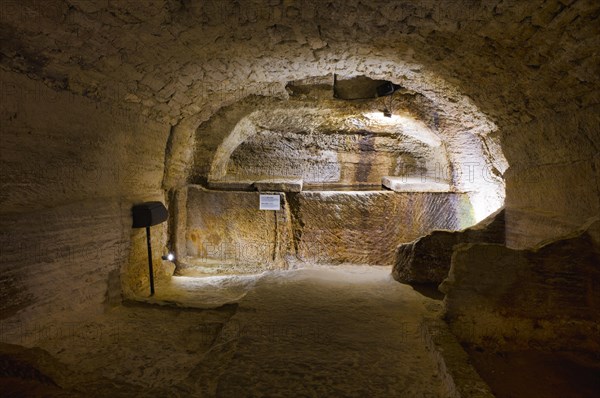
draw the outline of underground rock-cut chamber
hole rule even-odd
[[[177,259],[177,273],[181,275],[208,275],[228,273],[251,273],[314,264],[350,264],[393,265],[396,247],[437,230],[461,230],[475,224],[502,206],[504,201],[504,183],[501,175],[507,163],[493,137],[495,126],[472,107],[461,111],[448,109],[411,90],[399,90],[390,100],[395,112],[387,116],[381,112],[382,99],[346,100],[332,98],[330,75],[315,80],[290,82],[287,86],[289,97],[285,100],[261,97],[249,97],[222,109],[209,120],[198,127],[190,183],[177,189],[173,196],[176,207],[172,243]],[[259,211],[260,194],[279,195],[281,206],[278,211]]]

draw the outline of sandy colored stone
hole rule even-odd
[[[34,324],[43,329],[57,319],[82,318],[100,313],[134,291],[148,291],[148,269],[145,232],[132,229],[131,208],[134,204],[151,200],[165,200],[160,185],[164,169],[164,153],[168,127],[164,124],[142,118],[129,110],[98,104],[88,98],[79,97],[67,91],[55,91],[40,82],[12,72],[2,71],[0,75],[2,87],[14,87],[9,101],[0,101],[2,120],[0,138],[2,153],[0,160],[0,255],[3,335],[18,334],[21,327]],[[160,261],[166,242],[166,225],[152,227],[154,266],[158,278],[168,275],[168,266]]]
[[[173,192],[190,183],[206,183],[214,158],[225,171],[230,154],[246,139],[226,141],[240,121],[262,106],[264,113],[281,108],[281,102],[303,96],[305,102],[324,102],[310,91],[285,90],[289,82],[312,79],[321,84],[331,81],[334,73],[394,81],[404,87],[395,108],[410,113],[440,135],[444,143],[455,189],[468,194],[479,221],[505,203],[507,244],[511,249],[535,249],[543,242],[568,235],[600,211],[599,56],[598,5],[595,1],[415,2],[378,0],[361,2],[303,0],[298,2],[178,2],[158,0],[142,5],[138,2],[47,1],[3,2],[0,18],[2,35],[0,124],[0,221],[2,225],[1,280],[9,298],[4,324],[44,323],[53,317],[77,319],[100,310],[116,270],[123,273],[123,293],[145,288],[144,234],[130,229],[130,205],[145,200],[171,200]],[[502,285],[506,272],[490,261],[491,252],[483,250],[474,267],[489,270],[490,288],[481,295],[493,297],[495,284]],[[157,257],[181,236],[165,225],[155,233]],[[480,288],[474,282],[455,292],[466,299]],[[521,260],[502,247],[497,260]],[[70,251],[77,253],[72,264],[57,260]],[[513,324],[514,330],[533,328],[533,321]],[[381,111],[381,103],[369,105],[372,111]],[[98,261],[89,258],[88,252],[100,253]],[[562,265],[551,269],[561,276]],[[330,112],[331,103],[319,109]]]
[[[329,264],[346,263],[389,265],[394,263],[396,247],[401,243],[409,242],[436,229],[459,230],[473,223],[472,209],[466,195],[451,193],[397,193],[389,191],[353,191],[349,192],[331,191],[316,192],[304,191],[290,198],[290,206],[293,214],[294,230],[298,258],[304,261]]]
[[[273,178],[269,179],[256,181],[253,184],[257,191],[262,192],[267,192],[271,191],[276,192],[298,192],[302,191],[303,181],[302,179],[279,179]]]
[[[428,283],[440,284],[448,275],[455,246],[464,243],[494,243],[503,244],[505,240],[505,212],[502,210],[470,228],[455,232],[437,230],[412,242],[400,245],[397,250],[394,267],[392,273],[393,277],[400,282],[417,284]]]
[[[180,218],[177,222],[185,224],[185,256],[178,252],[180,269],[190,268],[195,264],[209,266],[212,262],[217,266],[221,263],[231,265],[229,269],[235,269],[236,264],[253,266],[257,269],[265,269],[283,266],[284,257],[289,251],[289,211],[285,203],[285,196],[280,194],[282,205],[281,211],[259,210],[259,192],[223,191],[211,191],[198,186],[188,186],[187,191],[186,219]],[[186,256],[191,259],[186,261]]]
[[[221,397],[254,396],[294,396],[308,391],[320,396],[340,395],[385,398],[392,396],[457,396],[441,394],[465,392],[465,376],[474,371],[462,357],[463,368],[456,367],[460,346],[453,342],[453,367],[461,370],[452,374],[438,355],[451,346],[436,337],[442,329],[429,326],[438,313],[430,308],[434,303],[407,286],[395,283],[384,268],[362,267],[317,268],[283,272],[272,271],[261,275],[218,277],[187,282],[185,277],[174,277],[171,283],[179,285],[179,292],[163,298],[177,300],[179,307],[167,302],[156,305],[137,303],[123,306],[94,318],[90,321],[55,325],[54,333],[37,337],[37,349],[24,358],[44,373],[55,378],[63,392],[103,395],[119,397],[144,396],[168,396],[175,391],[187,396]],[[213,309],[193,308],[199,297],[216,302]],[[230,301],[233,288],[239,293],[230,305],[219,307],[218,299]],[[0,346],[0,353],[14,354]],[[435,336],[437,347],[429,342]],[[43,365],[39,359],[50,358]],[[352,365],[357,360],[362,366]]]
[[[452,189],[448,183],[443,183],[427,177],[421,178],[417,178],[413,177],[409,178],[405,177],[400,177],[386,176],[382,178],[382,185],[391,190],[398,192],[448,192]]]
[[[496,141],[487,135],[492,127],[480,119],[471,130],[466,130],[460,120],[433,118],[426,111],[438,116],[437,106],[418,97],[412,92],[402,91],[395,100],[403,106],[390,119],[381,115],[379,100],[368,100],[352,103],[331,99],[331,87],[323,84],[326,80],[308,79],[292,83],[290,97],[284,100],[250,97],[220,110],[208,121],[199,126],[195,140],[198,144],[190,178],[195,183],[207,182],[210,187],[246,189],[249,181],[267,178],[302,178],[306,188],[336,189],[357,186],[380,187],[383,176],[411,182],[410,187],[399,188],[407,191],[466,192],[473,205],[474,217],[479,221],[502,206],[504,195],[504,183],[499,173],[507,167],[501,151]],[[426,186],[416,181],[427,181]]]
[[[197,186],[188,186],[187,193],[186,218],[181,213],[177,218],[179,271],[188,274],[192,268],[210,274],[209,267],[219,273],[250,272],[275,266],[289,266],[298,261],[309,263],[336,264],[340,263],[390,265],[394,262],[396,246],[437,229],[459,230],[473,223],[472,211],[466,195],[453,193],[396,193],[388,191],[307,191],[280,194],[282,206],[280,211],[262,211],[258,208],[259,192],[205,190]],[[181,234],[185,234],[185,249],[181,238]]]
[[[579,349],[597,352],[600,347],[597,330],[600,317],[600,302],[596,293],[598,288],[600,256],[600,224],[597,219],[577,233],[559,240],[548,242],[533,250],[514,250],[498,244],[468,244],[460,247],[453,256],[449,275],[440,288],[446,293],[445,304],[446,316],[455,334],[464,342],[485,347],[528,347],[543,346],[547,349]]]

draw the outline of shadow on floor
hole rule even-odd
[[[556,398],[586,398],[597,397],[600,390],[600,358],[591,354],[570,352],[547,352],[533,351],[497,352],[476,350],[467,348],[470,357],[477,371],[490,387],[497,398],[528,398],[533,397]]]
[[[444,294],[438,290],[438,284],[411,284],[414,290],[427,297],[436,300],[440,301],[444,299]]]

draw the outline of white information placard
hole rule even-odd
[[[260,194],[260,202],[259,209],[262,210],[276,210],[276,211],[280,210],[281,205],[280,204],[280,195],[272,195]]]

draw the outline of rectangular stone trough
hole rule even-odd
[[[187,256],[202,258],[206,261],[238,262],[243,265],[261,265],[266,269],[283,266],[287,259],[292,258],[309,263],[331,264],[350,263],[355,264],[392,265],[395,261],[395,252],[398,245],[428,234],[433,230],[459,230],[473,224],[472,209],[467,195],[463,193],[445,192],[342,191],[317,191],[281,192],[281,211],[263,211],[259,209],[260,192],[207,190],[199,186],[188,186],[185,202],[180,204],[184,210],[177,219],[179,258]],[[272,192],[278,187],[265,184],[261,188]]]

